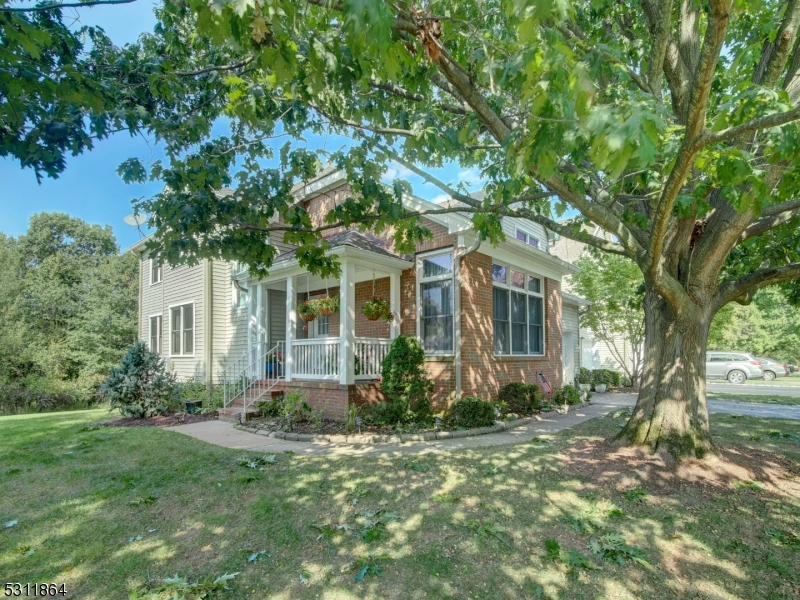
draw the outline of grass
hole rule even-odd
[[[65,583],[73,599],[127,598],[130,590],[157,586],[176,573],[191,583],[239,572],[220,598],[303,598],[442,598],[796,598],[800,589],[800,556],[796,547],[800,528],[800,499],[743,484],[710,491],[688,484],[671,494],[629,472],[622,475],[634,482],[614,482],[564,471],[559,453],[619,431],[620,418],[597,418],[551,438],[553,443],[507,446],[420,457],[324,458],[277,454],[275,458],[216,447],[171,432],[150,428],[97,428],[92,425],[107,415],[104,410],[0,418],[0,565],[5,581]],[[795,475],[800,467],[800,444],[793,437],[797,422],[717,415],[711,416],[717,442],[771,452],[777,461],[792,462]]]
[[[796,406],[800,406],[800,397],[773,395],[741,394],[733,393],[708,391],[706,396],[710,399],[719,400],[725,400],[738,402],[770,404]]]

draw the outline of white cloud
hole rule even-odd
[[[483,179],[480,173],[477,169],[470,167],[470,168],[460,171],[457,176],[457,183],[462,183],[468,186],[476,185],[480,185]]]
[[[429,200],[431,202],[435,204],[439,204],[444,202],[450,199],[449,195],[444,193],[436,196]]]
[[[415,174],[406,167],[394,161],[390,161],[389,165],[383,175],[383,179],[387,181],[392,181],[396,179],[407,179]]]

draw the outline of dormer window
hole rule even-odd
[[[516,239],[531,246],[536,248],[540,248],[540,243],[539,239],[532,235],[528,233],[517,228],[516,231]]]

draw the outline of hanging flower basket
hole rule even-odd
[[[393,316],[389,301],[380,297],[374,297],[363,305],[362,310],[367,319],[371,321],[376,321],[382,318],[388,321],[393,321]]]
[[[326,297],[310,301],[315,311],[318,316],[329,316],[340,310],[340,296],[335,296],[333,297],[327,296]]]
[[[317,315],[313,307],[308,301],[304,301],[299,303],[297,307],[297,312],[301,319],[307,322],[310,322],[316,319]]]

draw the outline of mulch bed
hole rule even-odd
[[[163,415],[142,419],[138,419],[130,417],[119,417],[102,422],[100,425],[111,427],[169,427],[207,421],[216,420],[217,414],[210,414],[204,415],[183,413],[181,414]]]
[[[358,431],[348,431],[345,422],[326,419],[319,425],[309,422],[302,422],[294,423],[291,430],[293,433],[306,434],[333,435],[337,434],[346,435],[352,435]],[[277,423],[275,419],[265,418],[254,418],[247,421],[247,426],[271,431],[278,430],[289,430]],[[365,424],[360,427],[361,434],[382,435],[394,435],[399,431],[391,426],[378,426]],[[435,428],[409,428],[401,430],[406,433],[423,433],[436,431]]]
[[[735,446],[717,445],[718,455],[701,460],[685,459],[678,462],[665,452],[650,453],[645,449],[621,446],[609,440],[587,442],[572,446],[563,453],[561,467],[565,473],[579,475],[598,484],[608,484],[620,490],[642,483],[651,485],[650,490],[666,495],[677,494],[687,486],[699,488],[707,494],[731,489],[733,482],[752,481],[758,482],[768,491],[778,495],[800,496],[799,468],[792,460],[769,452]]]

